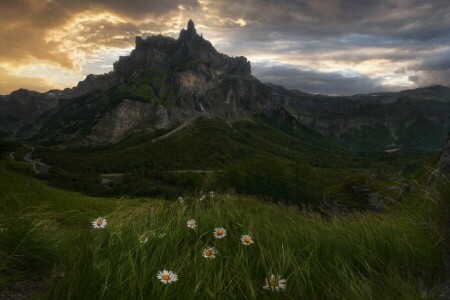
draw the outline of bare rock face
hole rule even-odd
[[[33,123],[41,116],[48,111],[58,106],[58,99],[52,94],[39,93],[23,89],[21,89],[11,93],[10,95],[0,96],[0,131],[14,135],[17,130],[22,127]]]
[[[150,127],[150,128],[163,129],[169,125],[167,111],[163,106],[124,99],[117,107],[112,110],[107,112],[92,128],[90,133],[86,138],[87,144],[114,143],[119,141],[128,133],[132,130],[137,130]]]
[[[131,52],[130,56],[122,56],[114,65],[114,70],[117,75],[126,78],[134,72],[141,69],[156,68],[170,69],[179,71],[191,65],[191,66],[203,64],[209,66],[206,68],[218,75],[223,74],[229,75],[250,76],[251,72],[250,64],[245,57],[241,57],[233,58],[219,52],[213,47],[211,43],[197,34],[193,21],[189,20],[187,29],[182,29],[178,40],[167,37],[161,35],[148,37],[145,40],[140,37],[136,37],[136,48]]]
[[[95,91],[102,90],[106,90],[111,87],[117,84],[121,81],[120,77],[119,77],[112,72],[100,75],[95,75],[91,74],[86,77],[85,80],[79,82],[77,86],[73,88],[69,89],[68,88],[58,93],[59,98],[64,99],[68,99],[81,96],[89,93]]]

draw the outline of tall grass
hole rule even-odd
[[[108,298],[117,299],[245,299],[273,298],[274,294],[262,289],[266,277],[277,273],[288,280],[288,289],[278,297],[293,299],[410,299],[419,298],[424,294],[432,296],[434,287],[442,276],[441,260],[435,245],[438,238],[432,228],[425,228],[408,216],[395,216],[391,218],[375,216],[357,216],[350,220],[329,222],[313,215],[304,214],[284,208],[264,205],[254,200],[230,196],[222,196],[207,208],[202,208],[197,199],[187,204],[149,203],[139,208],[127,209],[126,205],[107,216],[109,224],[106,229],[89,231],[74,240],[77,254],[66,266],[66,276],[52,285],[50,296],[55,299],[67,298],[80,299]],[[158,281],[155,274],[162,269],[172,270],[179,275],[179,281],[167,286]],[[207,260],[201,256],[204,246],[215,246],[220,253],[214,260]],[[213,237],[213,228],[221,225],[229,231],[224,239],[218,240]],[[256,243],[246,247],[239,242],[240,235],[249,233]],[[186,221],[194,217],[199,224],[195,231],[186,228]],[[144,245],[139,242],[141,234],[150,238]]]
[[[187,197],[184,203],[153,199],[112,200],[87,197],[46,187],[40,182],[0,172],[0,181],[12,184],[0,193],[0,197],[6,206],[11,199],[15,207],[23,207],[19,214],[0,220],[10,228],[0,234],[0,269],[5,287],[20,276],[24,278],[33,273],[46,278],[47,286],[38,297],[46,299],[370,299],[402,299],[435,298],[439,292],[435,289],[443,279],[443,268],[439,250],[441,214],[438,210],[440,202],[417,198],[386,214],[360,214],[340,220],[327,220],[314,213],[304,212],[292,207],[264,203],[252,198],[233,195],[220,195],[200,201],[200,195]],[[277,273],[287,280],[287,291],[275,293],[262,289],[266,277]],[[164,269],[170,270],[179,275],[179,281],[165,286],[156,278],[157,272]],[[104,216],[109,223],[104,230],[92,229],[90,222],[97,216]],[[205,246],[215,246],[219,253],[215,259],[209,261],[201,256]],[[224,239],[218,240],[213,237],[213,229],[218,226],[225,227],[228,232]],[[250,234],[255,243],[249,246],[242,245],[239,238],[244,234]],[[197,220],[196,230],[187,228],[186,221],[192,218]],[[26,180],[30,180],[32,188],[23,193]],[[141,235],[148,237],[148,242],[143,244],[138,240]],[[26,207],[27,197],[34,200]]]

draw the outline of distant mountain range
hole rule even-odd
[[[192,120],[202,116],[219,118],[230,122],[262,114],[268,116],[281,125],[298,129],[307,127],[325,136],[338,140],[343,146],[356,151],[407,151],[442,149],[450,129],[450,87],[434,86],[398,92],[364,94],[344,97],[309,94],[298,90],[288,90],[281,86],[262,83],[251,75],[250,64],[245,57],[231,57],[217,52],[210,42],[198,35],[191,19],[186,29],[182,30],[177,40],[159,35],[146,38],[136,37],[136,47],[129,56],[120,57],[111,73],[100,75],[90,75],[73,88],[39,93],[21,89],[6,96],[0,96],[0,136],[13,136],[40,144],[53,145],[62,144],[75,147],[117,143],[131,134],[142,132],[169,131],[181,126],[189,126]]]

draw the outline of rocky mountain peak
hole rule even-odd
[[[215,74],[223,74],[243,76],[251,76],[251,71],[250,64],[245,57],[230,57],[217,51],[209,41],[205,40],[202,36],[198,35],[193,21],[189,20],[186,29],[182,29],[178,40],[160,35],[151,36],[144,39],[140,36],[136,37],[136,47],[129,56],[122,56],[114,65],[114,73],[123,78],[126,78],[135,72],[140,70],[147,69],[184,70],[190,66],[197,66],[198,70],[201,65],[204,70]]]
[[[186,31],[185,29],[183,29],[181,30],[179,39],[182,40],[191,40],[195,39],[199,37],[198,35],[193,21],[191,18],[188,22]]]
[[[188,24],[187,29],[190,33],[191,31],[196,32],[195,26],[193,21],[191,18],[188,22]]]

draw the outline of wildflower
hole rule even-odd
[[[160,238],[164,238],[166,235],[166,233],[161,233],[157,236]]]
[[[215,194],[213,191],[210,191],[209,194],[211,198],[214,198]]]
[[[170,283],[175,282],[178,280],[178,276],[171,271],[163,270],[164,271],[159,271],[157,277],[163,284],[168,284],[166,283],[172,284]]]
[[[179,196],[177,201],[180,203],[184,203],[184,198],[180,196],[180,198]]]
[[[187,227],[191,229],[195,229],[196,225],[196,221],[195,219],[191,219],[187,221]]]
[[[282,291],[286,289],[287,281],[288,280],[283,279],[282,280],[280,275],[271,275],[270,278],[266,278],[266,285],[262,287],[264,289],[272,291],[278,291],[276,292]]]
[[[148,237],[144,235],[141,235],[139,238],[140,243],[143,244],[148,242]]]
[[[250,235],[243,235],[241,238],[241,240],[242,244],[248,246],[254,243],[253,242],[253,241]]]
[[[200,199],[200,201],[204,201],[206,199],[206,195],[202,195]]]
[[[203,251],[203,257],[208,259],[212,259],[216,257],[214,256],[218,253],[215,247],[206,247]]]
[[[227,233],[226,229],[222,227],[219,227],[214,229],[214,234],[215,238],[220,239],[225,237]]]
[[[106,219],[102,218],[103,217],[99,217],[92,222],[92,226],[96,229],[102,229],[106,227],[107,223]]]

